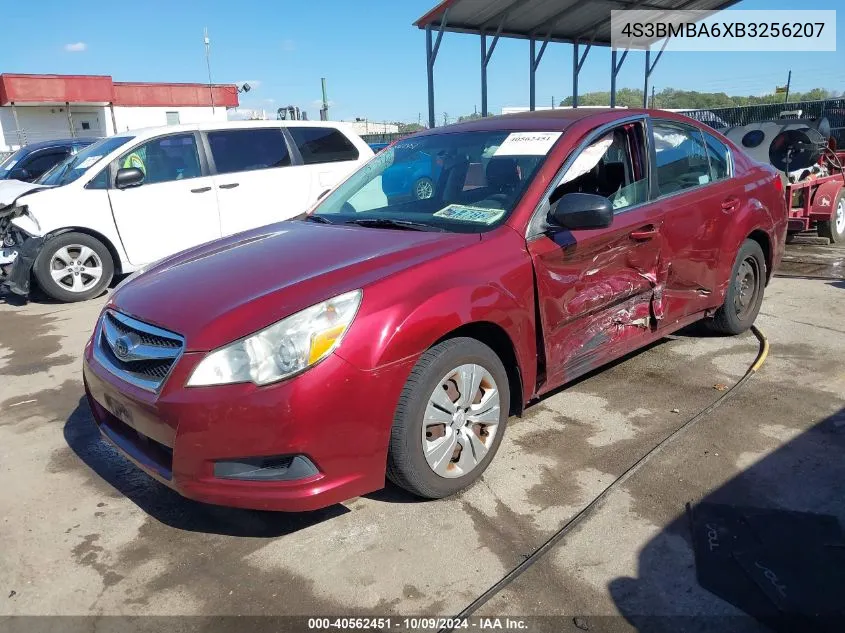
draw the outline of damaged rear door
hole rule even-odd
[[[650,202],[651,195],[645,119],[633,119],[615,126],[598,129],[568,160],[566,168],[552,189],[555,197],[573,192],[597,194],[609,198],[614,208],[614,220],[608,228],[596,230],[549,230],[529,238],[528,247],[534,266],[546,369],[543,391],[581,375],[643,344],[662,317],[662,286],[667,273],[661,259],[664,210]]]

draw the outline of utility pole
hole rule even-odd
[[[328,109],[329,109],[327,97],[326,80],[325,78],[321,78],[322,90],[322,107],[320,113],[320,120],[324,121],[328,121]]]
[[[551,98],[551,108],[554,109],[555,109],[555,99],[553,95]]]
[[[786,88],[786,92],[785,96],[784,103],[788,102],[789,93],[791,81],[791,68],[788,72],[788,78]]]
[[[655,105],[655,88],[656,87],[652,86],[651,95],[651,106],[650,106],[653,110],[656,106]]]
[[[207,26],[204,29],[204,43],[208,74],[208,81],[210,98],[213,115],[215,112],[215,107],[211,72],[210,65],[210,41]]]
[[[444,120],[444,126],[448,125],[448,115],[445,111],[443,114]]]

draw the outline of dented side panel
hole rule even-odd
[[[601,365],[620,353],[619,349],[635,347],[654,330],[664,316],[663,293],[669,268],[661,256],[662,242],[663,211],[651,204],[616,215],[611,228],[590,231],[562,231],[532,240],[528,245],[534,265],[546,363],[547,385],[554,386]],[[650,239],[638,240],[631,237],[632,232],[656,228],[656,235]]]

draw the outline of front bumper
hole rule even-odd
[[[384,487],[388,442],[395,406],[414,361],[406,361],[382,370],[361,371],[334,353],[311,369],[287,381],[264,387],[247,384],[186,388],[184,383],[206,353],[184,353],[158,394],[133,386],[112,374],[94,358],[90,341],[84,353],[83,377],[91,410],[103,437],[148,474],[187,498],[220,505],[263,510],[299,511],[319,509]],[[319,470],[303,479],[280,481],[248,481],[214,476],[214,466],[221,461],[302,454]]]
[[[3,248],[0,252],[0,282],[8,287],[10,291],[21,296],[29,295],[32,268],[44,242],[43,238],[35,238],[31,237],[24,239],[20,246]]]

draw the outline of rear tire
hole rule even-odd
[[[43,246],[33,266],[33,273],[42,291],[50,297],[61,302],[76,302],[91,299],[103,293],[113,278],[114,272],[114,263],[108,248],[100,241],[89,235],[77,232],[67,232],[59,235],[47,241]]]
[[[762,303],[767,275],[765,254],[759,244],[754,240],[746,239],[739,250],[731,275],[724,303],[707,323],[710,329],[721,334],[736,335],[747,331],[753,324],[759,312]]]
[[[504,433],[510,406],[508,375],[501,361],[494,351],[476,339],[462,337],[447,340],[427,350],[415,365],[401,394],[394,418],[389,445],[387,476],[393,483],[416,495],[431,499],[446,497],[472,484],[485,470],[496,454]]]
[[[840,243],[845,242],[845,191],[840,191],[835,200],[833,206],[831,220],[817,221],[817,228],[819,236],[828,238],[831,243]]]
[[[434,194],[434,183],[429,177],[422,177],[414,183],[412,191],[412,197],[416,200],[424,200],[432,198]]]

